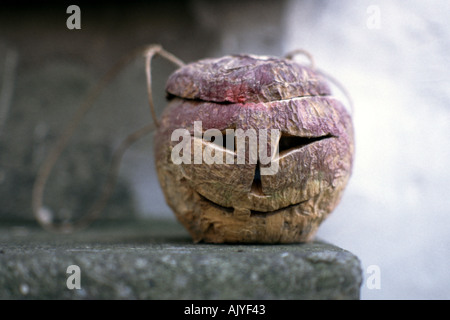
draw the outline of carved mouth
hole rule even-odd
[[[265,217],[276,214],[281,212],[298,206],[304,203],[309,200],[305,200],[298,203],[290,205],[271,211],[263,211],[251,210],[250,208],[250,216],[253,217]],[[235,212],[233,207],[228,207],[222,206],[210,200],[204,196],[197,192],[196,192],[202,200],[206,202],[212,206],[231,214]]]

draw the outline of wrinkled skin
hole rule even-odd
[[[325,81],[311,69],[283,59],[251,56],[229,56],[219,59],[208,59],[182,67],[169,78],[167,89],[171,99],[160,120],[160,125],[155,138],[155,153],[158,176],[168,204],[174,211],[178,219],[189,231],[195,242],[228,243],[242,242],[253,243],[280,243],[303,242],[312,240],[320,224],[337,206],[350,176],[353,159],[353,130],[351,118],[342,104],[331,96]],[[231,153],[236,160],[236,150],[228,150],[204,139],[194,138],[194,121],[202,121],[202,131],[213,128],[223,131],[227,129],[278,129],[282,136],[277,142],[280,146],[280,154],[272,161],[278,161],[278,171],[272,175],[256,175],[258,163],[232,164],[173,164],[171,158],[172,149],[179,141],[171,141],[171,134],[175,129],[186,128],[191,134],[192,147],[197,140],[203,148],[214,147],[216,152]]]

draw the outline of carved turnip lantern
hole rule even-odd
[[[320,224],[337,206],[351,174],[354,150],[352,118],[343,104],[332,95],[326,78],[313,67],[301,64],[291,59],[250,55],[234,55],[215,59],[204,59],[181,67],[169,77],[166,88],[169,102],[161,117],[159,127],[155,135],[155,158],[158,177],[167,202],[179,220],[189,232],[195,242],[222,243],[281,243],[304,242],[312,240]]]

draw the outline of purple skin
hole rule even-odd
[[[331,91],[322,77],[309,68],[289,60],[276,58],[245,55],[229,56],[218,59],[205,59],[195,63],[189,64],[178,70],[169,78],[166,89],[172,95],[192,100],[198,100],[222,103],[223,102],[239,103],[256,102],[267,102],[305,96],[329,95]]]
[[[353,130],[351,118],[341,103],[331,96],[326,82],[311,69],[284,59],[240,55],[223,57],[219,59],[207,59],[185,66],[174,73],[168,80],[167,89],[171,99],[162,117],[155,141],[155,152],[158,176],[167,201],[180,221],[188,230],[195,241],[216,242],[261,242],[266,243],[311,241],[320,224],[337,205],[351,173],[353,158]],[[278,173],[271,175],[255,176],[257,164],[172,164],[170,157],[172,148],[178,143],[169,140],[174,129],[187,128],[193,137],[193,121],[202,121],[202,131],[212,128],[222,131],[226,129],[278,129],[281,133]],[[203,140],[203,147],[209,143]]]

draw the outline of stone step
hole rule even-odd
[[[235,300],[248,299],[359,299],[362,273],[359,259],[350,252],[320,240],[305,244],[275,245],[238,245],[194,244],[184,229],[175,221],[151,221],[133,223],[95,224],[86,230],[68,235],[50,234],[36,226],[0,226],[0,299],[231,299]],[[80,289],[75,288],[79,283]]]

